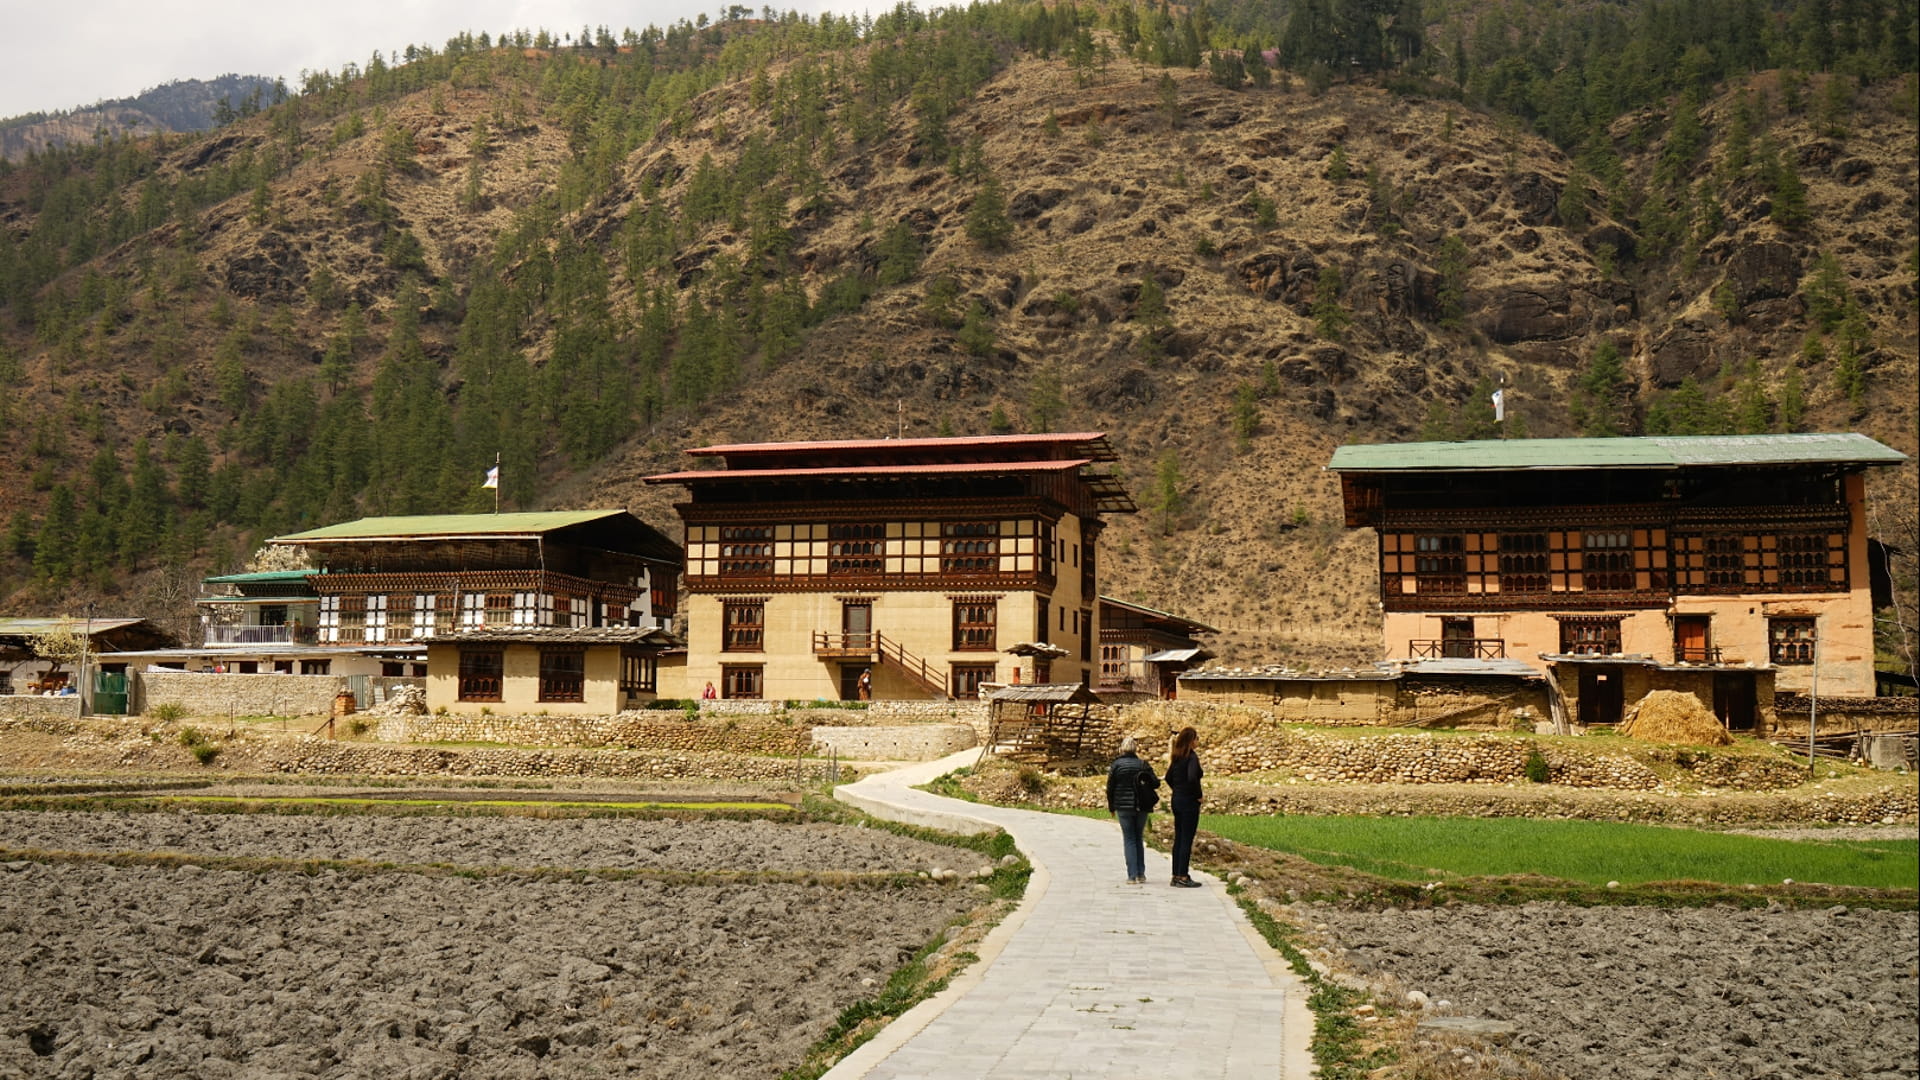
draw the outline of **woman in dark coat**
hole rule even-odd
[[[1170,800],[1174,826],[1172,849],[1172,887],[1199,888],[1201,884],[1191,878],[1189,864],[1202,801],[1201,782],[1203,771],[1196,752],[1197,731],[1189,725],[1172,738],[1170,758],[1165,778],[1171,793]]]
[[[1121,741],[1119,755],[1110,766],[1107,782],[1107,804],[1121,828],[1128,884],[1144,884],[1146,879],[1144,864],[1144,835],[1147,829],[1149,814],[1158,798],[1157,791],[1160,782],[1149,764],[1138,756],[1136,740],[1130,735]]]

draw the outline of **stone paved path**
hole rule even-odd
[[[1304,1080],[1311,1075],[1312,1018],[1305,1006],[1306,990],[1258,935],[1215,879],[1196,871],[1206,889],[1170,889],[1168,858],[1148,849],[1148,885],[1126,886],[1118,828],[1113,822],[966,803],[911,789],[976,759],[978,750],[877,775],[837,789],[836,797],[880,817],[970,833],[1004,827],[1036,866],[1024,904],[984,941],[980,960],[943,993],[913,1009],[826,1074],[827,1080],[1045,1080],[1153,1076],[1231,1080]]]

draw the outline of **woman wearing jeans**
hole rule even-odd
[[[1138,757],[1136,740],[1128,735],[1121,742],[1119,755],[1110,766],[1107,782],[1107,804],[1110,812],[1114,814],[1121,828],[1128,884],[1145,884],[1144,836],[1150,812],[1158,797],[1159,780],[1148,763]]]
[[[1172,848],[1172,887],[1201,888],[1190,876],[1189,862],[1202,801],[1201,782],[1203,772],[1196,751],[1197,731],[1189,725],[1172,738],[1166,779],[1170,790],[1174,829]]]

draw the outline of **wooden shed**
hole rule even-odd
[[[1102,701],[1085,683],[1006,686],[992,691],[988,698],[990,729],[981,757],[991,753],[1017,760],[1049,765],[1104,760],[1112,751],[1118,737],[1110,721],[1092,714],[1092,708]]]

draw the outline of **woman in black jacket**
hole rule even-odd
[[[1121,828],[1128,884],[1144,884],[1146,879],[1144,864],[1144,835],[1147,829],[1149,815],[1158,798],[1157,790],[1160,782],[1149,764],[1138,756],[1136,739],[1128,735],[1121,742],[1119,755],[1110,766],[1107,782],[1107,804]]]
[[[1171,808],[1174,824],[1172,850],[1172,886],[1188,888],[1202,887],[1190,875],[1189,863],[1202,801],[1201,781],[1203,771],[1195,749],[1197,744],[1197,731],[1189,725],[1172,738],[1170,750],[1170,759],[1165,778],[1171,793]]]

